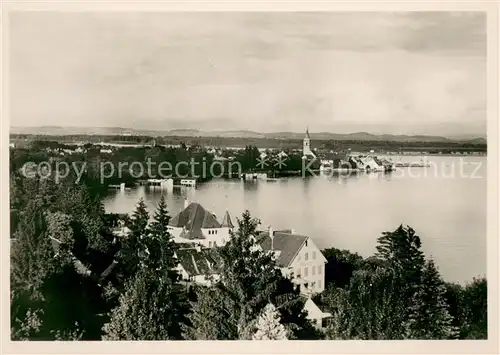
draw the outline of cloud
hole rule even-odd
[[[196,124],[204,120],[217,123],[222,121],[235,128],[267,131],[270,127],[297,130],[306,125],[334,129],[338,122],[398,123],[433,122],[470,122],[485,119],[486,76],[485,65],[485,15],[480,13],[57,13],[15,13],[10,20],[10,88],[12,123],[16,125],[59,125],[160,126],[169,128],[169,122],[182,120]]]

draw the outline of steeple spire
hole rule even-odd
[[[309,131],[308,130],[308,125],[306,128],[306,138],[310,139]]]

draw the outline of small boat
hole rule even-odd
[[[279,180],[278,178],[267,178],[266,181],[269,182],[275,182]]]

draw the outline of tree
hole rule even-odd
[[[433,261],[430,260],[426,262],[422,272],[421,284],[411,301],[410,313],[406,327],[407,337],[414,339],[451,339],[456,337],[456,330],[452,325],[452,318],[449,313],[445,298],[446,289],[444,284]]]
[[[465,322],[463,329],[463,337],[467,339],[488,339],[487,300],[488,296],[487,291],[487,283],[486,278],[474,278],[472,282],[468,283],[465,287],[463,293],[463,307]]]
[[[120,296],[119,304],[111,313],[110,322],[104,325],[104,340],[170,340],[181,339],[181,323],[178,321],[184,316],[178,311],[182,311],[176,305],[176,299],[173,293],[173,286],[172,281],[168,278],[158,278],[156,273],[146,269],[141,269],[127,284],[127,291]]]
[[[289,279],[285,278],[276,264],[273,253],[264,252],[258,242],[259,235],[256,231],[259,221],[251,217],[247,210],[238,221],[238,232],[232,234],[228,243],[218,249],[220,278],[216,285],[218,294],[222,301],[217,306],[223,309],[223,313],[229,315],[226,322],[229,328],[220,333],[230,335],[234,339],[251,339],[253,334],[252,329],[252,321],[256,319],[265,306],[269,303],[275,304],[282,317],[283,325],[288,329],[292,330],[290,337],[313,338],[318,337],[302,309],[303,305],[302,297]],[[207,329],[210,322],[212,327],[219,327],[218,318],[201,320],[200,316],[195,313],[201,310],[195,308],[191,317],[192,327],[196,329]]]
[[[270,302],[264,309],[262,313],[259,317],[256,323],[257,330],[256,331],[252,338],[254,340],[287,340],[287,332],[284,326],[280,322],[280,314]]]
[[[420,284],[422,271],[425,263],[424,253],[421,250],[421,242],[420,238],[410,226],[404,227],[401,224],[394,232],[384,232],[378,239],[377,252],[375,256],[388,268],[396,273],[396,279],[402,280],[402,286],[398,291],[400,300],[405,300],[406,304],[401,310],[404,319],[407,318],[412,299]]]
[[[411,287],[418,285],[423,266],[425,261],[423,252],[420,250],[421,246],[421,242],[420,238],[410,226],[404,227],[401,224],[394,232],[385,232],[377,240],[378,244],[376,248],[377,250],[376,256],[388,262],[388,266],[400,271]]]
[[[144,239],[149,233],[148,227],[149,215],[144,200],[140,199],[131,218],[126,221],[126,225],[130,229],[130,233],[122,240],[122,247],[119,256],[119,260],[123,274],[124,280],[133,277],[141,266],[141,260],[144,260],[145,254],[144,256],[145,250]]]
[[[404,319],[404,304],[399,295],[404,283],[398,274],[391,269],[379,268],[374,271],[370,270],[359,270],[354,272],[349,285],[346,289],[336,288],[328,288],[322,297],[333,316],[332,320],[327,329],[327,338],[332,339],[402,339],[403,335],[401,330]]]
[[[174,270],[177,266],[177,261],[175,257],[175,253],[177,246],[173,239],[172,235],[170,234],[168,226],[170,218],[168,214],[167,206],[163,195],[159,202],[150,227],[150,231],[145,239],[145,243],[148,250],[149,255],[148,259],[150,263],[149,267],[156,268],[161,268],[165,270],[169,273],[169,277],[175,282],[179,279],[179,274]],[[168,272],[173,270],[175,272]]]
[[[199,286],[196,290],[196,301],[192,302],[192,309],[189,316],[190,324],[184,328],[184,338],[192,340],[219,340],[238,339],[238,330],[236,325],[232,319],[231,311],[234,307],[231,300],[227,297],[223,290],[217,285],[210,287]]]
[[[185,293],[177,282],[179,277],[175,268],[177,264],[175,257],[175,246],[168,230],[169,217],[164,199],[162,197],[155,214],[153,223],[148,228],[147,212],[141,200],[130,224],[132,228],[131,236],[134,240],[137,247],[136,254],[131,254],[132,250],[126,250],[132,256],[129,260],[136,263],[134,267],[135,271],[126,283],[125,291],[119,298],[119,305],[111,312],[110,321],[104,327],[105,339],[116,340],[122,339],[133,340],[159,340],[182,339],[182,326],[186,321],[188,306]],[[131,244],[127,243],[125,247],[130,248]]]

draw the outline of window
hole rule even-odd
[[[308,269],[306,266],[304,269],[304,277],[307,277],[308,275]]]
[[[213,246],[212,245],[212,242],[210,240],[209,242],[209,247]]]
[[[323,266],[321,265],[319,266],[318,267],[318,274],[321,275],[322,274],[322,270]]]
[[[215,234],[217,234],[217,230],[215,230]]]
[[[296,269],[295,276],[299,278],[300,278],[301,274],[300,272],[300,268]]]
[[[307,251],[304,255],[304,260],[307,261],[308,261],[308,255]]]
[[[213,245],[214,247],[218,245],[217,244],[214,240]]]
[[[316,259],[316,251],[313,251],[312,254],[312,258],[315,259]]]
[[[312,266],[312,275],[315,275],[316,267],[314,266]]]

